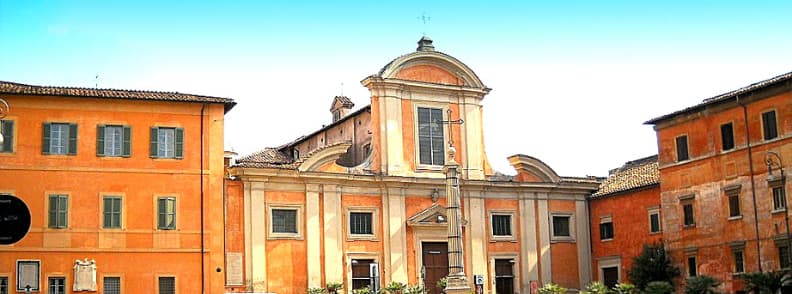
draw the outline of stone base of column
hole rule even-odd
[[[471,293],[472,289],[469,284],[465,276],[461,275],[462,276],[450,276],[447,278],[447,282],[445,290],[445,293],[450,294],[467,294]]]

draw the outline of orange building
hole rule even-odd
[[[343,282],[345,291],[368,286],[376,288],[394,282],[425,286],[432,293],[439,293],[435,282],[448,274],[448,244],[446,204],[446,150],[451,142],[457,152],[452,159],[459,163],[465,275],[472,286],[478,280],[486,293],[529,293],[532,287],[550,283],[578,289],[589,282],[591,275],[587,199],[599,186],[598,179],[587,177],[561,177],[540,160],[526,155],[515,155],[508,158],[518,176],[506,176],[492,172],[484,149],[482,102],[489,90],[470,68],[452,56],[436,51],[430,38],[423,37],[416,51],[401,56],[388,63],[376,74],[363,79],[362,84],[371,91],[370,104],[352,112],[352,101],[345,97],[336,97],[331,104],[332,122],[321,129],[276,148],[269,148],[240,158],[230,167],[227,185],[228,243],[245,245],[228,247],[229,262],[239,270],[229,271],[229,291],[251,290],[284,293],[298,293],[333,282]]]
[[[617,283],[629,282],[627,274],[632,266],[633,259],[641,253],[644,244],[658,243],[662,241],[662,219],[660,209],[660,188],[657,155],[628,162],[618,168],[610,171],[609,176],[601,184],[599,190],[589,198],[590,222],[592,237],[592,270],[594,278],[612,288]]]
[[[2,119],[3,146],[0,150],[0,194],[11,195],[24,201],[31,214],[31,228],[22,240],[11,245],[0,245],[0,282],[8,287],[8,293],[24,292],[26,287],[37,293],[68,293],[80,291],[107,293],[218,293],[224,292],[223,177],[223,142],[224,114],[235,105],[232,99],[166,92],[36,86],[0,81],[0,96],[11,105],[10,115]]]
[[[789,248],[786,218],[788,213],[786,196],[790,190],[788,180],[779,173],[779,158],[783,163],[783,169],[789,171],[792,155],[792,73],[788,73],[707,99],[697,105],[647,121],[656,129],[658,142],[661,198],[661,212],[663,216],[663,239],[673,259],[683,271],[683,276],[706,275],[712,276],[723,282],[722,287],[727,293],[744,290],[737,273],[776,270],[788,266]],[[772,176],[768,172],[767,160],[774,163]]]

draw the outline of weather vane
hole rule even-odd
[[[431,17],[426,14],[426,12],[423,12],[421,16],[415,18],[421,20],[423,24],[423,35],[426,35],[426,30],[428,25],[431,20]]]

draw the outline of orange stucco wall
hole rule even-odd
[[[650,233],[649,220],[649,208],[660,208],[660,195],[659,184],[644,189],[591,199],[589,203],[590,213],[590,222],[592,245],[592,275],[594,280],[600,280],[599,271],[599,260],[603,258],[611,258],[616,257],[620,258],[621,273],[620,281],[629,282],[627,272],[631,269],[634,258],[641,253],[644,244],[659,243],[662,239],[662,231],[657,233]],[[614,229],[614,237],[610,240],[600,240],[600,224],[602,217],[611,217]]]
[[[415,65],[400,70],[396,75],[397,78],[408,80],[420,81],[439,84],[456,85],[461,85],[464,83],[453,74],[439,67],[431,65]]]
[[[572,287],[577,288],[581,287],[578,276],[578,254],[576,242],[557,242],[550,245],[552,262],[551,271],[553,283],[561,285],[565,287]],[[551,200],[548,203],[548,208],[551,213],[558,212],[570,213],[574,215],[575,211],[575,201]],[[571,225],[574,233],[574,221]],[[579,216],[574,216],[576,222]]]
[[[98,288],[102,291],[102,276],[121,276],[122,292],[147,293],[156,291],[157,276],[175,276],[179,293],[201,292],[201,201],[200,149],[201,143],[201,104],[144,101],[10,95],[4,97],[12,105],[12,112],[6,119],[15,121],[14,153],[0,153],[0,191],[21,198],[29,207],[32,217],[30,231],[24,239],[13,245],[0,247],[0,272],[11,273],[11,287],[15,286],[15,261],[21,259],[40,259],[42,287],[46,287],[47,276],[64,276],[70,288],[73,281],[74,259],[96,259]],[[215,268],[223,269],[222,179],[223,161],[223,105],[211,104],[206,107],[204,122],[204,187],[205,247],[209,253],[204,254],[205,285],[208,293],[222,293],[225,274],[216,272]],[[78,124],[78,146],[76,155],[42,155],[42,124],[46,122],[68,122]],[[184,127],[184,159],[150,159],[149,154],[149,130],[151,126]],[[97,157],[96,152],[96,132],[98,124],[115,124],[131,126],[131,157]],[[47,225],[48,194],[68,194],[68,228],[52,229]],[[156,230],[156,199],[159,195],[177,197],[176,230]],[[102,224],[102,199],[104,195],[122,196],[122,229],[103,229]]]
[[[773,239],[785,233],[783,212],[774,212],[771,190],[768,185],[765,158],[768,151],[775,151],[783,158],[786,170],[790,170],[792,155],[791,133],[792,129],[792,92],[788,91],[757,100],[742,100],[747,104],[748,126],[750,137],[752,162],[749,158],[743,109],[735,104],[678,118],[672,122],[659,125],[657,129],[660,168],[662,209],[665,240],[675,262],[683,271],[687,273],[686,256],[696,255],[698,273],[713,276],[724,282],[724,291],[739,291],[740,283],[734,274],[733,251],[729,243],[745,241],[743,250],[745,270],[751,272],[760,270],[757,256],[761,256],[762,270],[774,270],[779,268],[777,243]],[[776,110],[778,138],[766,141],[762,137],[761,114],[769,110]],[[729,206],[724,187],[738,185],[741,216],[734,218],[729,217]],[[693,195],[695,226],[684,227],[682,223],[683,217],[680,196]],[[720,125],[732,121],[736,148],[732,150],[722,151]],[[676,163],[675,137],[687,134],[690,160]],[[787,178],[786,195],[790,195],[790,184]],[[759,254],[756,248],[757,236],[760,243]],[[758,237],[755,228],[757,222],[759,227]],[[753,167],[754,181],[750,180]],[[754,207],[758,217],[754,218]]]

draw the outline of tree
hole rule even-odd
[[[673,286],[673,279],[680,275],[680,269],[673,265],[662,244],[656,243],[654,244],[645,244],[642,253],[634,258],[633,265],[628,274],[630,281],[636,285],[640,289],[644,289],[651,281],[663,281],[667,282]]]
[[[713,294],[717,293],[716,288],[721,284],[718,280],[713,277],[705,275],[698,275],[700,276],[691,277],[687,279],[686,284],[685,293],[692,294]]]
[[[792,280],[790,277],[788,270],[778,270],[780,271],[747,273],[742,275],[741,277],[746,283],[747,290],[762,293],[778,293],[781,288],[789,284]]]

